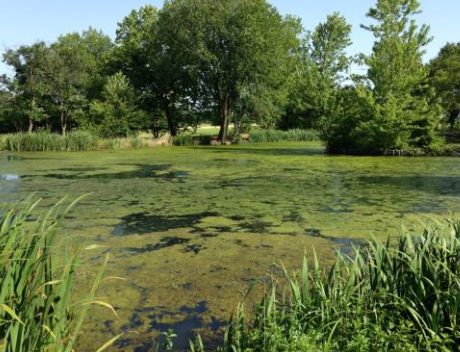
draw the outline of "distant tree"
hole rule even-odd
[[[353,59],[345,51],[351,44],[350,36],[352,27],[347,23],[345,18],[336,12],[328,16],[326,22],[318,24],[313,33],[308,33],[304,39],[297,64],[297,77],[291,93],[291,104],[289,113],[295,115],[299,120],[305,119],[309,121],[289,122],[305,127],[318,127],[321,119],[330,119],[336,108],[337,94],[342,84],[347,78],[346,74]]]
[[[91,113],[95,118],[100,134],[106,137],[125,137],[131,132],[142,128],[141,124],[144,117],[143,112],[139,110],[136,104],[135,92],[126,76],[120,72],[110,77],[109,77],[102,93],[102,101],[94,101],[91,106]]]
[[[435,89],[439,98],[441,99],[441,104],[449,124],[453,128],[460,118],[460,43],[447,43],[441,50],[437,57],[431,61],[429,65],[431,82]]]
[[[289,67],[289,57],[292,48],[288,43],[295,42],[297,33],[292,31],[292,27],[287,25],[276,9],[263,0],[172,0],[165,3],[164,18],[168,18],[168,30],[173,36],[168,47],[171,51],[171,58],[177,62],[176,66],[189,73],[196,81],[189,96],[199,95],[201,104],[207,104],[219,111],[220,121],[220,131],[219,138],[223,143],[227,138],[228,125],[232,114],[244,97],[253,96],[255,101],[271,96],[272,102],[278,93],[282,93]]]
[[[184,120],[183,115],[178,113],[186,98],[190,98],[190,94],[185,92],[188,75],[187,71],[180,67],[182,51],[175,48],[177,34],[173,29],[178,19],[169,18],[167,11],[159,11],[152,6],[147,5],[136,11],[132,11],[119,25],[117,30],[116,47],[112,61],[112,65],[115,70],[121,70],[130,80],[138,92],[143,107],[150,113],[152,120],[152,129],[156,132],[158,125],[159,110],[163,113],[166,118],[169,131],[172,136],[176,136],[179,126]]]
[[[53,89],[50,93],[52,103],[56,106],[59,113],[59,118],[62,135],[65,135],[68,127],[69,120],[75,120],[80,117],[85,116],[88,110],[89,102],[101,96],[101,92],[106,78],[104,71],[105,67],[104,64],[113,46],[111,39],[99,31],[90,28],[86,31],[79,33],[72,33],[58,37],[58,40],[50,47],[53,51],[52,82]]]
[[[50,67],[50,50],[44,42],[38,42],[30,46],[22,46],[16,50],[7,50],[3,57],[3,61],[14,70],[14,77],[8,81],[8,89],[14,93],[18,109],[22,108],[24,115],[27,116],[28,124],[27,131],[31,133],[36,123],[43,121],[49,117],[43,106],[44,100],[50,90]]]

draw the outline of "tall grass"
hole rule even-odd
[[[59,204],[32,221],[38,202],[31,204],[30,199],[16,206],[0,218],[0,351],[5,352],[53,351],[64,352],[72,352],[91,304],[100,304],[113,309],[107,304],[96,300],[96,291],[102,279],[105,265],[99,271],[86,299],[78,302],[73,301],[72,287],[76,273],[77,255],[68,255],[67,251],[56,257],[57,245],[57,229],[62,220],[73,204],[63,210]],[[100,351],[110,346],[106,344]]]
[[[26,133],[20,133],[7,135],[5,138],[4,148],[8,151],[16,152],[33,151],[84,151],[96,149],[98,148],[99,141],[97,137],[89,132],[78,131],[68,133],[65,137],[59,134],[44,132],[40,132],[28,134]]]
[[[452,222],[446,225],[434,224],[426,227],[421,237],[414,237],[406,233],[400,236],[396,244],[383,243],[377,240],[370,242],[366,248],[357,249],[352,258],[338,253],[333,264],[329,269],[321,268],[315,254],[312,265],[305,259],[301,270],[291,273],[281,266],[284,276],[284,285],[274,282],[257,308],[252,320],[243,305],[239,307],[236,318],[225,335],[225,341],[219,351],[231,352],[268,351],[436,351],[459,351],[460,341],[460,223]],[[198,338],[191,346],[192,351],[205,351],[202,341]]]
[[[320,136],[318,131],[314,130],[294,129],[286,131],[276,130],[263,129],[259,129],[254,131],[250,133],[249,140],[250,142],[259,143],[275,142],[288,141],[320,141]]]

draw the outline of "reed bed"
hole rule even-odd
[[[295,142],[308,141],[319,141],[320,137],[319,132],[315,130],[301,129],[295,129],[284,131],[279,130],[263,129],[252,131],[249,136],[249,141],[255,143],[261,143],[289,141]]]
[[[28,199],[0,217],[0,352],[69,352],[73,351],[91,305],[98,304],[109,308],[114,312],[113,307],[96,299],[96,292],[102,279],[105,265],[100,270],[86,298],[76,302],[72,296],[72,288],[76,274],[77,256],[69,254],[68,248],[55,256],[59,248],[57,241],[57,228],[73,204],[63,210],[60,203],[34,220],[35,212],[38,202],[33,203]],[[109,347],[116,337],[98,350],[100,352]]]
[[[305,257],[302,269],[291,273],[281,266],[284,276],[281,284],[274,281],[253,314],[249,314],[243,303],[239,308],[236,316],[225,335],[223,346],[218,350],[227,352],[274,351],[342,351],[460,351],[460,223],[451,221],[447,225],[434,223],[426,227],[420,236],[414,237],[407,233],[401,235],[396,244],[384,243],[374,239],[366,248],[356,249],[352,257],[337,253],[333,265],[327,269],[321,267],[315,254],[312,264]],[[204,351],[204,345],[199,336],[190,346],[193,352]]]
[[[92,134],[84,131],[69,132],[65,137],[59,134],[44,132],[30,133],[20,133],[7,135],[4,137],[5,141],[3,146],[5,150],[13,152],[30,152],[65,151],[85,151],[97,149],[99,145],[99,138]]]

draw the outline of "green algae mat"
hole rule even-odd
[[[72,199],[91,192],[72,212],[60,233],[78,248],[99,247],[91,251],[83,251],[77,286],[83,291],[90,284],[106,253],[111,253],[107,276],[123,278],[104,281],[100,296],[117,308],[119,320],[101,308],[94,308],[87,332],[81,339],[81,351],[94,351],[102,342],[123,331],[128,333],[116,343],[115,351],[150,351],[158,333],[173,328],[180,337],[175,346],[185,349],[194,332],[200,332],[212,345],[249,285],[256,280],[262,288],[278,270],[274,262],[294,267],[300,263],[304,252],[311,254],[313,246],[323,262],[330,260],[335,250],[348,251],[374,236],[381,238],[397,235],[402,225],[411,231],[421,227],[420,221],[427,218],[443,219],[460,210],[460,158],[405,158],[328,156],[319,143],[256,144],[227,147],[173,148],[65,153],[0,154],[0,204],[4,206],[34,192],[44,199],[43,206],[54,203],[65,195]]]

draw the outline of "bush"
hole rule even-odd
[[[249,140],[250,142],[259,143],[273,142],[290,141],[316,141],[321,140],[318,131],[314,130],[293,129],[286,131],[276,130],[260,129],[262,130],[257,130],[250,133]]]

